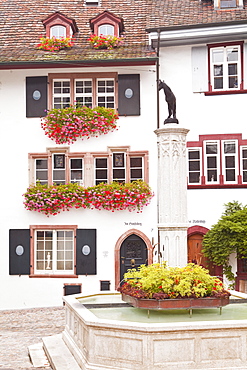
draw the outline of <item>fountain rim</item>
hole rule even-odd
[[[87,298],[96,296],[113,295],[121,296],[121,293],[112,291],[107,293],[101,291],[90,294],[76,294],[63,297],[65,304],[72,308],[76,315],[88,326],[104,328],[119,328],[123,331],[131,329],[140,331],[141,332],[154,332],[165,331],[169,332],[180,331],[191,331],[203,328],[204,329],[240,328],[247,327],[247,320],[238,320],[206,321],[159,323],[147,323],[113,320],[99,318],[79,301],[79,299]],[[239,298],[247,298],[247,294],[231,291],[230,291],[232,295],[234,295]]]

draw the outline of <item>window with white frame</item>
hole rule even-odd
[[[219,144],[218,140],[213,142],[205,142],[204,151],[204,166],[206,173],[206,182],[219,182]]]
[[[77,75],[74,77],[54,78],[50,75],[50,80],[52,101],[50,101],[50,107],[59,109],[67,107],[74,104],[90,107],[99,106],[116,109],[116,101],[115,97],[116,89],[116,73],[103,77],[89,77],[81,78]]]
[[[50,38],[54,37],[55,38],[66,38],[66,27],[61,25],[55,25],[50,28]]]
[[[223,141],[222,144],[222,153],[223,159],[222,163],[223,169],[223,174],[226,182],[231,183],[236,183],[237,179],[237,166],[238,162],[237,153],[237,145],[236,141]]]
[[[49,230],[44,229],[35,231],[34,256],[34,262],[35,266],[34,271],[37,274],[74,274],[74,230]]]
[[[114,26],[109,24],[103,24],[98,27],[98,33],[99,35],[110,36],[114,36]]]
[[[199,149],[194,149],[190,148],[189,150],[188,148],[188,183],[191,184],[200,184],[201,180],[201,150]]]
[[[225,45],[227,46],[211,47],[210,50],[210,80],[212,91],[220,91],[239,90],[241,87],[241,82],[242,78],[241,73],[241,45]]]
[[[148,173],[147,169],[148,163],[148,152],[144,151],[137,151],[133,152],[124,147],[124,150],[109,149],[107,152],[93,153],[72,153],[66,148],[60,150],[57,148],[49,148],[46,153],[29,153],[30,169],[30,183],[33,184],[41,183],[50,185],[55,184],[77,183],[82,186],[91,186],[103,183],[110,183],[114,181],[122,183],[131,182],[137,180],[142,180],[148,182]],[[87,167],[87,171],[83,170]]]
[[[242,179],[243,183],[247,183],[247,146],[243,146],[241,149],[241,163],[242,175]]]
[[[33,182],[37,183],[46,184],[64,184],[69,182],[73,183],[77,183],[83,186],[83,157],[74,157],[70,155],[63,153],[58,153],[56,152],[46,156],[46,158],[33,158],[34,162],[35,170],[35,177]]]
[[[101,183],[108,183],[108,158],[106,157],[97,157],[94,159],[95,163],[94,165],[95,171],[95,185],[97,185]]]
[[[242,140],[242,134],[229,134],[225,135],[200,135],[200,141],[196,142],[187,142],[188,158],[188,185],[193,187],[196,186],[214,186],[218,187],[229,186],[234,186],[243,187],[247,182],[247,140]]]

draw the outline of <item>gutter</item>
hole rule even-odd
[[[132,59],[128,58],[109,60],[96,60],[70,61],[60,60],[62,61],[53,60],[55,61],[50,60],[38,61],[29,61],[25,62],[21,61],[15,62],[17,61],[11,62],[0,62],[0,70],[17,69],[27,69],[50,68],[56,68],[71,67],[69,68],[78,67],[84,67],[103,66],[107,65],[111,66],[130,65],[155,65],[157,62],[157,57],[151,57],[147,58],[134,58]]]

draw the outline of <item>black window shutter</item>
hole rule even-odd
[[[9,232],[9,275],[29,275],[30,271],[30,229],[10,229]]]
[[[124,115],[128,116],[135,115],[140,115],[140,74],[126,74],[124,75],[118,75],[118,111],[119,115]]]
[[[76,275],[96,275],[96,262],[97,258],[96,251],[96,229],[77,229],[76,234]]]
[[[37,77],[26,77],[26,117],[41,117],[46,116],[47,104],[47,76],[39,76]]]

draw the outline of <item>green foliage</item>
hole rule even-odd
[[[224,290],[222,282],[217,278],[210,276],[208,271],[200,266],[191,263],[182,268],[176,267],[172,267],[168,268],[166,265],[154,264],[148,266],[142,265],[137,269],[128,270],[128,272],[124,274],[124,279],[128,285],[137,290],[137,294],[132,290],[132,295],[136,295],[137,295],[139,290],[145,291],[145,297],[152,298],[159,293],[165,294],[165,298],[190,297],[201,297],[214,295]],[[123,291],[127,288],[124,286]]]
[[[223,271],[229,281],[234,281],[234,275],[229,264],[229,257],[232,253],[236,253],[239,258],[247,257],[247,208],[235,201],[225,204],[225,211],[219,220],[204,237],[203,242],[203,254],[216,265],[223,266]]]

